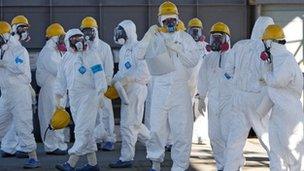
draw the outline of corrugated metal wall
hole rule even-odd
[[[113,41],[113,30],[119,22],[125,19],[130,19],[134,21],[137,26],[138,37],[141,38],[150,26],[158,23],[157,18],[158,7],[164,0],[63,0],[0,0],[0,14],[1,20],[11,21],[14,16],[22,14],[26,16],[29,20],[31,27],[30,31],[32,39],[29,43],[24,44],[30,52],[32,73],[33,80],[32,84],[38,93],[39,89],[35,82],[35,63],[38,53],[45,43],[45,30],[48,25],[53,22],[59,22],[67,29],[79,27],[82,19],[86,16],[92,16],[98,21],[100,37],[105,41],[110,44],[113,49],[119,48]],[[232,42],[248,37],[248,8],[246,0],[176,0],[172,2],[177,3],[180,14],[180,19],[187,23],[192,17],[198,17],[202,19],[205,30],[206,37],[209,38],[209,31],[211,27],[215,22],[222,21],[229,25],[232,35]],[[39,130],[37,113],[34,113],[35,131],[35,136],[39,139]],[[119,104],[116,100],[114,103],[115,117],[119,117]]]
[[[102,39],[109,43],[113,48],[117,47],[112,40],[113,30],[118,23],[124,19],[131,19],[136,23],[139,36],[141,38],[150,25],[157,24],[157,14],[158,6],[164,1],[160,0],[76,0],[17,0],[0,0],[1,6],[1,20],[11,21],[14,16],[18,14],[22,14],[29,18],[31,26],[32,41],[25,45],[30,50],[40,50],[45,41],[44,36],[45,29],[51,22],[61,22],[67,30],[74,27],[79,27],[82,18],[86,16],[94,16],[98,21],[100,26],[99,30]],[[218,21],[222,21],[228,24],[231,28],[233,42],[242,38],[245,38],[247,34],[247,7],[246,0],[177,0],[172,1],[178,5],[180,13],[180,18],[186,23],[193,17],[198,17],[202,19],[204,24],[205,30],[207,35],[212,24]]]

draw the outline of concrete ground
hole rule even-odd
[[[101,170],[108,171],[145,171],[149,169],[150,163],[146,158],[145,147],[139,144],[137,145],[134,166],[134,168],[126,169],[110,169],[107,165],[111,162],[118,159],[120,152],[120,143],[117,143],[115,151],[111,152],[97,152],[99,164],[101,166]],[[245,149],[245,155],[247,161],[244,170],[247,171],[264,171],[269,170],[268,167],[269,162],[266,153],[262,148],[256,139],[248,139]],[[211,171],[215,170],[215,166],[211,151],[209,144],[199,145],[194,143],[193,146],[191,156],[191,163],[189,171]],[[59,162],[63,162],[67,160],[68,156],[48,156],[43,152],[43,148],[42,144],[38,144],[38,155],[40,162],[41,160],[42,167],[35,170],[44,171],[50,171],[55,170],[55,164]],[[22,170],[22,165],[25,160],[21,159],[11,158],[0,158],[0,171],[17,171]],[[172,164],[170,157],[170,153],[167,152],[163,166],[163,171],[169,171]],[[85,163],[86,159],[83,157],[79,163],[79,166]]]

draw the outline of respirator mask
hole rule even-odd
[[[196,42],[200,41],[204,41],[205,38],[202,33],[202,29],[197,27],[191,27],[193,28],[189,28],[188,31],[188,32]]]
[[[22,41],[26,42],[30,41],[31,37],[29,35],[29,31],[28,33],[29,27],[28,25],[17,25],[14,33],[15,34],[19,35],[20,38],[18,38]]]
[[[88,41],[94,41],[95,37],[96,37],[96,33],[94,28],[83,28],[81,31],[83,32],[85,40]]]
[[[74,49],[75,52],[81,52],[86,50],[87,46],[85,43],[85,40],[83,35],[77,34],[69,38],[70,47],[73,49]]]
[[[56,42],[57,48],[60,52],[66,52],[67,50],[66,46],[64,42],[65,37],[66,36],[62,35],[58,37],[58,41]]]
[[[224,52],[228,50],[229,50],[230,47],[229,42],[229,37],[227,37],[227,35],[223,33],[214,33],[210,35],[210,44],[206,47],[208,51]]]
[[[115,28],[114,31],[114,42],[120,45],[126,44],[125,43],[127,40],[127,35],[123,27],[119,26]]]

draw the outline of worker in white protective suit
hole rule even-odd
[[[114,70],[114,65],[112,52],[110,46],[99,38],[98,30],[98,26],[96,20],[92,17],[85,17],[82,21],[80,26],[81,30],[84,34],[89,47],[89,48],[97,50],[98,55],[101,59],[104,70],[106,76],[107,84],[110,87]],[[111,100],[105,97],[104,102],[104,107],[98,110],[97,125],[94,131],[94,135],[98,144],[97,148],[106,151],[110,151],[114,150],[114,144],[116,141],[115,129],[114,116],[112,104]]]
[[[159,28],[155,25],[150,27],[139,45],[137,57],[146,60],[152,79],[152,90],[150,108],[150,115],[151,137],[147,147],[147,158],[152,161],[152,171],[157,171],[161,170],[160,165],[164,158],[164,153],[167,140],[169,133],[172,133],[173,144],[171,152],[171,156],[173,163],[171,170],[176,171],[185,170],[188,168],[191,149],[191,145],[193,122],[193,117],[191,97],[188,82],[190,75],[191,69],[196,66],[199,60],[195,49],[196,45],[192,37],[182,29],[177,28],[178,20],[178,8],[171,2],[167,1],[159,6],[159,22],[162,28]]]
[[[240,41],[235,44],[230,52],[230,56],[227,60],[224,77],[229,78],[230,76],[233,96],[229,101],[230,101],[229,107],[224,108],[222,113],[224,114],[221,120],[227,124],[222,124],[222,131],[226,144],[224,155],[225,156],[224,171],[232,171],[240,169],[244,165],[245,159],[243,156],[243,151],[249,132],[252,127],[266,151],[269,152],[269,148],[267,124],[268,117],[262,119],[256,112],[256,108],[261,98],[265,92],[265,86],[259,81],[264,72],[267,70],[268,66],[263,64],[260,59],[260,53],[264,50],[264,46],[261,40],[260,40],[266,27],[271,24],[273,24],[273,20],[269,17],[259,17],[256,22],[253,29],[252,34],[250,39]],[[266,123],[261,121],[266,119]]]
[[[45,45],[39,55],[37,59],[37,64],[36,77],[37,83],[41,88],[39,93],[38,106],[38,111],[39,121],[40,125],[41,137],[44,137],[46,129],[48,129],[51,118],[56,107],[55,96],[55,91],[54,93],[57,71],[61,58],[63,54],[66,50],[64,43],[64,38],[65,32],[63,27],[58,23],[52,23],[46,30],[46,38],[48,39]],[[64,141],[64,135],[63,130],[58,130],[54,131],[49,131],[46,135],[43,141],[46,154],[53,155],[63,155],[67,154],[67,145]]]
[[[55,92],[56,104],[60,107],[60,101],[67,91],[69,92],[69,100],[71,111],[75,126],[75,142],[68,152],[70,156],[68,161],[62,164],[57,164],[56,167],[59,170],[65,171],[74,169],[78,161],[80,156],[87,155],[88,164],[76,170],[85,170],[98,171],[99,169],[97,162],[96,155],[97,148],[94,136],[94,130],[96,123],[97,111],[99,107],[103,108],[103,102],[104,94],[107,88],[107,84],[101,59],[98,57],[97,52],[93,49],[87,49],[87,47],[83,33],[78,29],[71,29],[66,33],[65,42],[68,50],[63,57],[60,63],[57,75],[57,80]]]
[[[198,75],[202,62],[204,58],[208,53],[206,47],[208,44],[209,43],[205,42],[205,37],[203,34],[203,26],[201,20],[197,18],[192,18],[188,23],[188,27],[187,31],[192,37],[195,41],[197,45],[197,52],[200,57],[199,63],[196,66],[193,70],[191,77],[189,81],[189,85],[191,89],[191,96],[192,94],[194,98],[197,93],[197,81]]]
[[[261,59],[266,61],[264,62],[271,66],[271,68],[268,72],[263,75],[261,81],[265,83],[267,87],[267,101],[263,100],[257,109],[259,114],[263,116],[272,107],[271,114],[269,120],[269,132],[270,154],[270,171],[281,171],[285,170],[292,171],[301,171],[301,163],[303,158],[304,146],[304,118],[301,101],[300,102],[303,85],[303,78],[302,73],[293,55],[286,49],[285,44],[286,42],[283,30],[279,25],[269,25],[264,32],[262,39],[265,46],[264,54],[261,55]]]
[[[17,39],[10,35],[11,29],[10,25],[6,22],[0,22],[0,44],[1,48],[0,69],[0,85],[1,89],[0,108],[0,132],[7,131],[1,141],[1,150],[8,155],[14,155],[16,151],[27,153],[29,157],[28,161],[24,164],[24,168],[36,168],[40,166],[40,163],[37,158],[36,151],[36,144],[33,133],[33,120],[31,92],[30,86],[31,78],[29,59],[29,55],[27,51],[20,43]],[[14,144],[10,144],[10,139],[16,139]]]
[[[12,126],[9,131],[10,132],[6,134],[9,136],[5,136],[2,141],[5,142],[9,142],[7,143],[3,143],[1,148],[5,149],[3,153],[2,152],[2,157],[8,157],[15,156],[18,158],[28,158],[28,154],[26,152],[18,151],[17,149],[19,145],[18,140],[18,138],[16,132]],[[30,26],[28,20],[25,16],[21,15],[18,15],[13,18],[11,22],[12,30],[11,35],[17,40],[21,43],[24,42],[28,42],[30,39],[28,31]],[[31,86],[29,84],[30,88],[32,97],[32,104],[36,105],[36,96],[35,92]],[[13,155],[8,155],[10,154],[15,154]],[[9,153],[5,153],[5,151],[7,152]]]
[[[114,162],[109,165],[112,168],[121,168],[132,167],[132,164],[135,153],[135,145],[138,139],[145,144],[150,138],[150,133],[146,126],[142,123],[144,108],[144,103],[147,96],[147,84],[149,80],[149,73],[146,62],[142,60],[138,60],[135,55],[136,55],[136,46],[138,42],[137,40],[136,27],[134,23],[130,20],[124,20],[115,28],[114,33],[114,41],[122,46],[119,52],[119,70],[115,75],[113,79],[112,84],[119,82],[123,85],[130,102],[128,105],[124,104],[121,105],[121,117],[120,128],[122,141],[121,154],[119,160]]]
[[[191,76],[189,80],[189,84],[192,97],[192,102],[194,115],[195,119],[193,131],[193,135],[192,142],[197,143],[202,143],[208,139],[207,128],[208,123],[206,117],[207,116],[202,115],[198,110],[198,101],[199,103],[197,87],[198,75],[202,62],[204,58],[208,53],[206,47],[209,43],[205,42],[205,37],[203,34],[203,26],[202,21],[198,18],[192,18],[188,23],[188,27],[187,31],[192,37],[195,41],[197,45],[197,52],[200,57],[200,59],[198,63],[194,68],[192,72]]]
[[[230,93],[224,92],[229,90],[226,86],[224,82],[225,80],[224,76],[225,66],[226,62],[229,57],[230,43],[230,32],[229,27],[225,24],[221,22],[216,22],[212,27],[210,33],[210,45],[207,46],[212,50],[204,59],[198,75],[198,82],[199,106],[199,110],[202,114],[206,109],[205,98],[208,97],[208,133],[213,154],[214,158],[216,162],[216,166],[219,171],[224,169],[224,156],[225,142],[222,136],[220,118],[223,114],[222,113],[221,106],[229,101],[222,101],[221,95],[222,96]]]

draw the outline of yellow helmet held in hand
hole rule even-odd
[[[11,22],[11,25],[15,25],[20,24],[29,25],[28,19],[23,15],[17,15],[19,16],[15,16]]]
[[[285,39],[285,36],[283,30],[281,26],[277,25],[273,24],[275,25],[269,25],[265,30],[262,37],[262,40],[281,40]]]
[[[96,21],[93,17],[87,16],[89,17],[85,17],[82,21],[81,24],[81,28],[98,28],[98,26]]]
[[[46,35],[44,35],[48,38],[56,36],[60,36],[65,35],[65,31],[63,27],[58,23],[54,23],[49,26],[48,27],[46,30]]]
[[[0,21],[0,35],[7,34],[5,33],[10,33],[11,32],[11,28],[10,24],[4,21]]]
[[[189,28],[194,27],[202,28],[203,26],[201,20],[198,18],[194,18],[192,19],[188,22],[188,26]]]
[[[104,96],[112,100],[119,98],[118,92],[117,91],[114,86],[109,86],[107,90],[104,95],[106,95]]]
[[[57,107],[59,108],[56,108],[55,112],[54,112],[50,122],[50,126],[52,130],[62,129],[66,127],[70,124],[71,120],[69,113],[62,107]]]
[[[228,26],[222,22],[219,22],[215,23],[211,28],[211,32],[210,30],[211,35],[213,33],[219,32],[220,33],[224,33],[230,36],[230,30]]]
[[[176,5],[173,3],[169,1],[166,1],[160,5],[159,8],[158,16],[167,15],[178,15],[179,13]]]

